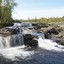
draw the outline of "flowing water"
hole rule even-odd
[[[42,39],[40,36],[38,40],[39,47],[43,49],[50,50],[60,51],[64,51],[63,47],[64,49],[64,46],[60,45],[55,42],[51,41],[53,40],[47,39]]]
[[[20,46],[24,44],[23,41],[23,35],[21,34],[15,34],[17,35],[6,36],[8,37],[0,36],[0,49],[3,48],[7,48],[15,46],[19,46],[18,45]]]
[[[23,42],[23,38],[22,34],[16,34],[18,35],[13,35],[6,37],[2,37],[1,35],[0,40],[0,64],[64,64],[64,59],[63,61],[64,57],[64,46],[62,46],[58,44],[57,43],[52,41],[53,40],[45,39],[44,36],[43,38],[41,34],[41,36],[39,35],[38,34],[39,39],[37,39],[38,41],[38,47],[34,48],[29,47],[25,46]]]

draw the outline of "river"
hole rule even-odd
[[[38,43],[38,47],[28,47],[24,45],[14,47],[2,48],[0,50],[0,64],[64,64],[64,46],[58,45],[56,42],[52,42],[54,41],[48,39],[44,39],[40,36],[39,35]]]

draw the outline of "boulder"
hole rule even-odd
[[[38,41],[34,39],[35,37],[34,36],[30,34],[26,34],[25,36],[24,34],[24,44],[31,47],[34,46],[38,46]]]
[[[28,44],[33,38],[31,34],[25,34],[24,37],[24,44],[27,45],[28,45]]]
[[[47,33],[51,35],[52,34],[58,35],[59,33],[59,31],[54,28],[51,29],[46,31]]]
[[[34,39],[33,38],[31,45],[29,46],[38,46],[38,41]]]

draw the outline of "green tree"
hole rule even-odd
[[[1,6],[2,0],[0,0],[0,21],[1,19],[2,11],[1,10]]]
[[[1,8],[0,6],[1,10],[0,9],[1,12],[0,17],[1,21],[0,24],[3,25],[8,25],[12,23],[11,20],[12,22],[12,16],[11,18],[12,14],[12,12],[15,5],[16,7],[16,2],[15,4],[14,0],[1,0],[1,4],[0,2]]]

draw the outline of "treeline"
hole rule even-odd
[[[16,2],[15,4],[14,0],[0,0],[0,25],[4,26],[11,25],[13,20],[11,16],[12,16],[12,11],[14,7],[15,5],[16,7]]]
[[[39,22],[50,23],[63,22],[64,22],[64,16],[62,17],[58,17],[60,18],[56,17],[44,18],[45,17],[38,19],[36,18],[34,19],[22,20],[19,21],[26,22]]]

